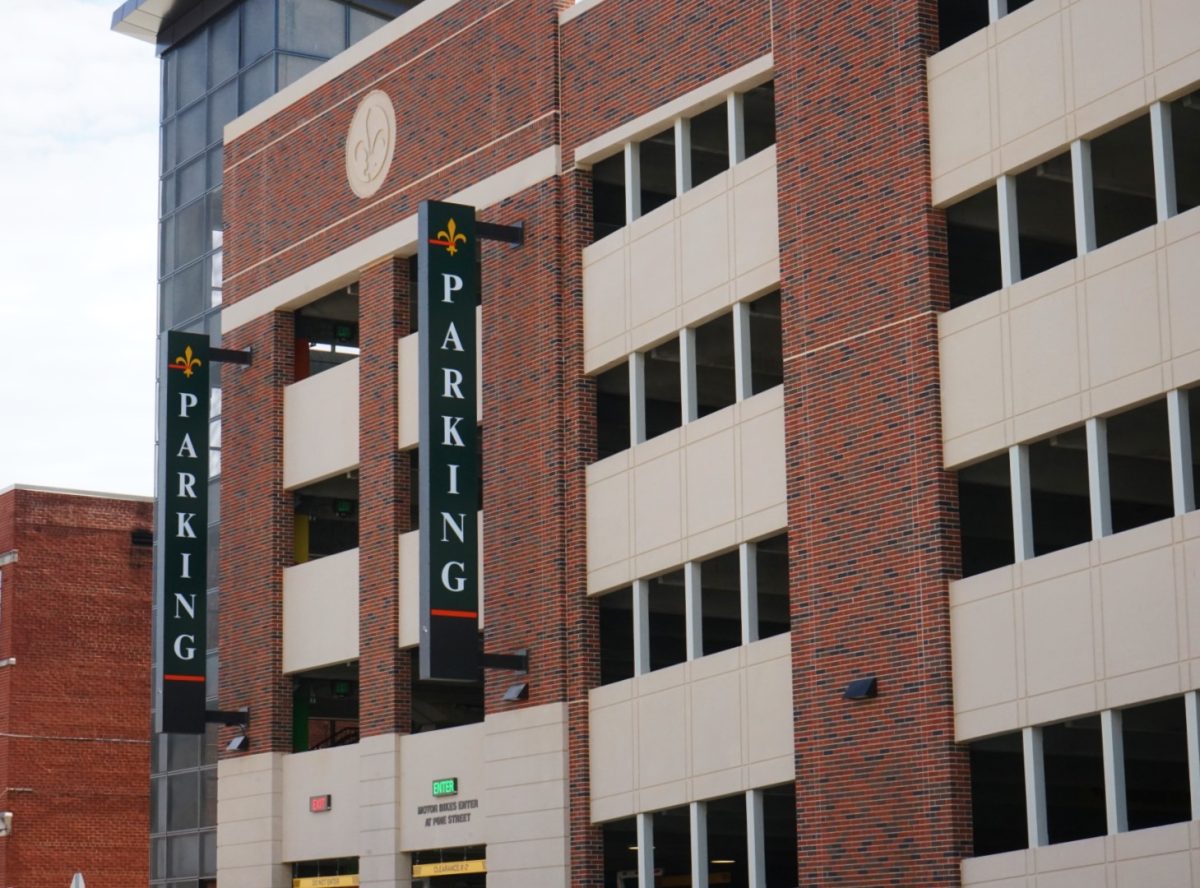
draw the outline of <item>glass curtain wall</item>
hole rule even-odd
[[[234,3],[162,52],[161,84],[159,274],[159,330],[177,329],[209,333],[215,346],[220,344],[219,312],[222,299],[222,142],[224,125],[381,26],[391,17],[339,0],[244,0]],[[216,732],[211,729],[203,738],[184,735],[156,735],[152,743],[151,832],[151,885],[169,888],[206,888],[215,884]],[[217,612],[221,414],[220,365],[212,367],[208,627],[207,675],[210,708],[217,708]],[[387,4],[397,14],[417,3]],[[158,671],[156,643],[154,669]]]

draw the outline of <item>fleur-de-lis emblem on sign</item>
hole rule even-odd
[[[359,166],[358,171],[362,182],[368,183],[375,179],[381,172],[385,163],[389,158],[389,149],[390,134],[386,115],[378,108],[370,108],[367,112],[362,134],[354,146],[354,156]]]
[[[201,360],[194,356],[191,346],[187,346],[183,356],[178,356],[175,360],[174,369],[183,369],[185,377],[189,378],[193,375],[194,369],[202,365]]]
[[[458,250],[457,243],[460,242],[464,244],[467,242],[466,236],[457,230],[456,223],[452,217],[447,224],[447,229],[437,231],[437,240],[432,242],[447,247],[447,252],[451,255],[455,255]]]

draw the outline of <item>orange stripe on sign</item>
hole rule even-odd
[[[205,682],[205,676],[178,675],[171,674],[164,674],[163,679],[173,681],[198,682]]]
[[[453,610],[431,609],[430,615],[448,617],[477,619],[477,612]]]

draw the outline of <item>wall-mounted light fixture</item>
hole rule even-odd
[[[854,680],[847,685],[842,699],[853,700],[857,700],[873,698],[878,696],[877,679],[874,675],[863,678]]]

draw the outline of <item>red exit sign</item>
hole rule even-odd
[[[309,810],[313,813],[320,813],[330,811],[332,806],[332,798],[330,794],[320,795],[310,797],[309,802]]]

